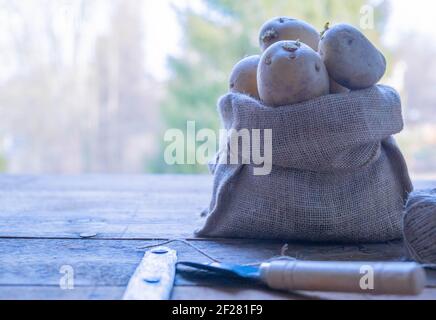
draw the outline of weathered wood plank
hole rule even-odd
[[[329,293],[321,292],[296,292],[290,293],[273,291],[262,289],[231,288],[225,287],[221,288],[217,287],[176,287],[172,297],[173,300],[302,300],[300,299],[309,300],[436,300],[436,290],[432,289],[427,289],[419,296],[380,296],[357,294]]]
[[[60,268],[65,265],[73,266],[75,273],[75,284],[79,286],[125,286],[141,260],[146,249],[142,249],[143,246],[158,243],[153,241],[89,240],[57,240],[3,239],[0,243],[0,285],[58,285],[61,276],[59,272]],[[399,244],[381,245],[372,245],[356,247],[351,246],[347,247],[339,245],[310,246],[301,244],[291,244],[287,254],[305,260],[362,260],[366,261],[389,260],[398,260],[402,258],[402,248]],[[280,254],[283,243],[275,242],[265,242],[228,240],[215,242],[209,241],[192,242],[199,248],[215,258],[223,262],[244,264],[260,262],[264,261]],[[185,261],[208,262],[209,260],[190,247],[183,243],[174,243],[168,246],[178,251],[179,261]],[[178,285],[194,284],[188,280],[178,277],[176,281]]]
[[[77,287],[72,290],[63,290],[58,286],[0,286],[0,300],[121,300],[125,288],[121,287]]]
[[[174,192],[178,193],[182,190],[189,192],[210,192],[212,184],[213,177],[209,175],[89,175],[67,176],[48,176],[0,175],[0,191],[89,191],[112,191],[135,192],[164,192],[169,193]],[[429,188],[436,188],[436,181],[432,180],[421,180],[413,182],[416,189]]]
[[[150,239],[193,238],[193,233],[200,225],[199,213],[209,204],[212,179],[208,176],[69,176],[63,177],[43,176],[39,177],[13,176],[0,176],[0,222],[0,238],[80,238],[81,234],[95,234],[96,239]],[[421,186],[429,187],[432,182],[421,182]]]
[[[78,287],[73,290],[62,290],[58,287],[49,286],[19,287],[20,286],[4,287],[0,286],[0,300],[29,300],[37,298],[44,300],[117,300],[121,299],[125,288],[121,287]],[[297,293],[284,293],[271,291],[263,289],[256,289],[220,287],[193,287],[186,286],[182,287],[175,287],[172,296],[172,300],[286,300],[315,299],[309,295]]]
[[[4,239],[0,242],[0,297],[17,297],[37,299],[61,298],[96,299],[116,299],[120,298],[144,253],[143,246],[158,243],[154,241],[99,240],[76,240]],[[345,247],[340,245],[318,245],[290,244],[288,254],[302,259],[319,260],[355,260],[360,261],[401,260],[403,251],[399,243]],[[265,298],[265,289],[253,287],[249,284],[206,277],[197,278],[180,272],[176,279],[176,287],[189,287],[189,289],[177,289],[174,296],[178,299],[190,299],[201,293],[204,298],[246,299],[255,298],[255,292],[259,291],[260,297]],[[263,261],[279,254],[283,243],[271,242],[225,240],[227,241],[201,241],[193,242],[196,246],[219,260],[229,263],[254,263]],[[173,243],[168,246],[178,251],[179,259],[192,261],[207,262],[206,258],[184,243]],[[66,264],[74,269],[74,282],[77,292],[65,292],[59,288],[60,270]],[[324,298],[335,297],[330,294],[304,293],[304,298]],[[428,297],[436,298],[436,289],[425,292]],[[285,293],[286,298],[296,299],[302,297]],[[266,292],[274,298],[283,293]],[[355,297],[348,295],[340,295],[341,299]],[[196,291],[195,286],[202,287],[201,291]],[[118,290],[107,288],[123,288]],[[207,291],[210,296],[205,295]]]
[[[171,211],[158,210],[154,211],[144,211],[136,208],[131,211],[113,212],[96,209],[88,212],[82,211],[75,211],[66,209],[65,213],[45,212],[40,211],[16,213],[3,211],[0,215],[0,238],[68,238],[75,239],[80,238],[82,234],[93,235],[99,239],[157,239],[190,238],[194,237],[194,232],[200,223],[199,216],[200,208],[195,207],[191,211],[187,209]]]
[[[211,183],[210,176],[97,176],[71,177],[20,177],[0,176],[0,222],[0,237],[61,238],[80,238],[80,234],[94,234],[101,239],[132,239],[181,238],[192,237],[199,221],[199,213],[209,204]]]
[[[162,192],[169,193],[174,192],[178,193],[182,190],[189,192],[209,192],[211,187],[212,177],[208,175],[90,175],[68,176],[29,176],[7,175],[0,175],[0,190],[5,191],[90,191],[102,191],[141,192]]]
[[[94,176],[64,177],[0,176],[0,299],[12,298],[25,299],[119,299],[144,253],[143,246],[157,242],[139,240],[146,239],[190,238],[198,223],[198,214],[209,202],[212,177],[204,176]],[[218,299],[257,299],[300,298],[298,294],[274,293],[242,283],[224,282],[208,278],[193,278],[185,274],[178,274],[173,298],[180,299]],[[402,259],[403,249],[399,243],[355,246],[293,244],[289,246],[288,254],[299,259],[322,260],[342,260],[389,261]],[[231,263],[250,263],[263,261],[279,254],[284,243],[234,240],[218,240],[214,241],[194,241],[195,245],[221,261]],[[66,291],[59,289],[60,268],[66,265],[73,266],[75,273],[76,290]],[[207,259],[181,242],[169,245],[178,251],[180,260],[206,262]],[[304,294],[304,298],[357,298],[352,295],[311,293]],[[436,289],[428,289],[422,298],[436,298]],[[416,188],[428,188],[436,186],[434,182],[422,182]],[[435,287],[436,277],[432,276],[429,283]],[[96,234],[94,239],[79,239]]]
[[[175,287],[172,296],[172,300],[284,300],[317,299],[330,300],[334,299],[345,300],[436,300],[436,293],[434,289],[427,289],[419,296],[414,297],[392,296],[373,296],[333,293],[303,293],[305,292],[287,293],[277,292],[261,289],[217,287],[182,286],[184,287]],[[77,287],[73,290],[62,290],[58,287],[54,286],[35,286],[31,287],[11,286],[0,286],[0,300],[30,300],[34,299],[45,300],[121,300],[125,287]]]
[[[76,285],[90,285],[113,286],[125,285],[141,259],[145,250],[144,246],[160,243],[155,241],[78,240],[2,239],[0,243],[0,284],[20,285],[24,284],[43,285],[57,285],[59,278],[59,270],[62,265],[71,265],[76,269]],[[388,244],[376,244],[361,246],[321,245],[290,244],[287,254],[302,260],[323,260],[372,261],[382,260],[387,261],[401,260],[403,256],[403,249],[398,242]],[[195,246],[222,262],[246,264],[264,261],[280,254],[283,243],[273,241],[269,242],[228,240],[220,241],[194,241]],[[204,262],[209,260],[184,243],[177,242],[168,245],[178,251],[179,260]],[[122,274],[128,274],[123,279]]]

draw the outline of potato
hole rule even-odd
[[[318,54],[308,46],[297,41],[281,41],[274,44],[265,51],[261,58],[258,70],[258,87],[261,100],[267,105],[273,107],[288,105],[301,102],[315,98],[320,96],[329,94],[329,77],[325,66]]]
[[[331,77],[339,84],[351,90],[365,89],[374,85],[382,78],[386,70],[386,60],[383,55],[359,30],[348,24],[339,24],[327,30],[326,30],[321,39],[319,47],[319,53],[324,62]]]
[[[236,64],[231,73],[229,87],[231,92],[236,93],[240,93],[249,95],[259,100],[259,96],[257,82],[257,71],[260,59],[260,55],[254,55],[245,58]]]
[[[280,18],[275,18],[268,21],[261,27],[259,38],[260,45],[262,52],[263,52],[274,43],[285,40],[299,40],[307,45],[317,52],[320,39],[320,36],[317,30],[309,24],[303,21],[285,17],[278,17]]]
[[[333,94],[347,93],[351,91],[347,88],[340,85],[335,81],[331,78],[330,79],[330,93]]]

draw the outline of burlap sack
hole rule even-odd
[[[385,241],[402,238],[402,214],[407,196],[413,190],[404,159],[392,136],[402,130],[403,126],[400,98],[394,89],[384,86],[375,86],[368,89],[345,94],[329,95],[299,104],[274,109],[266,107],[259,102],[245,95],[229,94],[220,99],[218,108],[225,129],[273,129],[272,158],[273,167],[270,175],[256,177],[253,173],[254,165],[242,165],[216,164],[211,167],[215,177],[211,204],[206,213],[207,217],[203,227],[196,232],[198,237],[221,237],[358,243]]]

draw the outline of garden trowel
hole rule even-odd
[[[176,265],[205,271],[219,277],[232,277],[265,284],[272,289],[287,291],[316,291],[370,294],[409,295],[419,295],[426,286],[426,275],[424,270],[419,264],[411,262],[330,262],[300,261],[287,259],[289,260],[278,260],[264,263],[259,266],[249,266],[222,264],[221,263],[203,264],[188,262],[180,262]]]

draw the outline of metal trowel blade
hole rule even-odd
[[[236,265],[217,263],[205,264],[190,262],[180,262],[176,265],[183,266],[200,270],[214,273],[221,276],[234,277],[246,280],[251,280],[260,281],[260,268],[257,266],[250,266]]]

